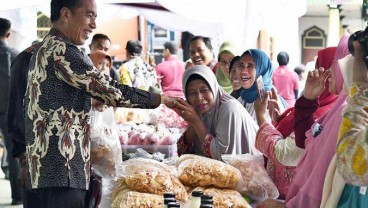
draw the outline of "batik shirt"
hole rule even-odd
[[[368,83],[353,83],[350,89],[348,104],[343,113],[343,119],[340,127],[339,138],[337,153],[338,168],[345,181],[356,186],[368,186],[368,119]]]
[[[32,57],[29,70],[27,89],[25,97],[25,117],[28,182],[32,189],[52,187],[68,187],[88,190],[90,173],[90,138],[89,113],[91,106],[91,97],[99,100],[108,105],[123,107],[154,108],[160,104],[160,95],[153,94],[124,85],[120,85],[107,75],[98,72],[87,55],[84,54],[59,31],[51,29],[49,34],[45,37],[40,47]]]

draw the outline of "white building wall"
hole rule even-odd
[[[300,37],[298,30],[299,30],[298,24],[298,18],[290,18],[285,22],[281,23],[277,26],[277,30],[276,30],[271,34],[274,38],[273,45],[273,52],[274,52],[272,61],[274,66],[278,66],[277,60],[277,56],[279,52],[284,51],[289,54],[289,61],[288,68],[293,69],[300,64],[301,60],[301,56]]]
[[[328,39],[328,16],[325,17],[303,17],[299,18],[299,29],[300,45],[299,43],[300,47],[302,43],[302,39],[301,38],[304,32],[309,28],[313,26],[316,26],[322,29],[325,33]],[[326,43],[327,45],[327,42]]]

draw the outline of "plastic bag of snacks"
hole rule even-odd
[[[122,152],[120,142],[116,131],[114,127],[113,112],[113,108],[108,108],[101,112],[97,111],[91,111],[91,137],[90,135],[91,143],[91,160],[92,166],[98,175],[107,178],[111,178],[117,176],[117,169],[118,165],[122,162]]]
[[[124,162],[123,164],[127,166],[130,165],[133,167],[128,170],[125,171],[129,173],[134,173],[139,171],[142,169],[137,169],[141,166],[150,167],[148,166],[156,167],[160,169],[168,172],[175,176],[177,176],[177,172],[176,167],[168,165],[162,162],[157,161],[157,160],[145,158],[133,158]]]
[[[128,208],[133,208],[142,207],[151,208],[162,207],[163,205],[163,197],[160,195],[145,193],[136,192],[129,189],[125,182],[125,178],[119,178],[114,184],[114,185],[111,196],[111,207],[114,208],[119,208],[123,207]]]
[[[124,177],[127,185],[131,190],[147,193],[150,193],[162,195],[167,192],[171,192],[175,193],[177,199],[181,201],[185,201],[188,196],[184,186],[170,171],[174,171],[170,168],[163,168],[154,163],[150,164],[146,162],[141,162],[136,160],[133,162],[129,162],[129,160],[123,163],[123,170],[122,177]],[[166,166],[165,163],[161,165]]]
[[[238,169],[237,169],[232,166],[220,161],[204,157],[195,156],[191,155],[184,155],[179,158],[178,167],[178,176],[180,180],[184,185],[192,187],[196,187],[200,186],[204,187],[213,186],[220,188],[224,188],[235,189],[238,185],[241,180],[241,175]]]
[[[245,194],[249,196],[253,199],[259,201],[263,201],[268,198],[278,199],[279,193],[277,188],[270,177],[269,177],[267,172],[263,165],[264,161],[262,156],[256,156],[249,154],[240,155],[232,156],[228,159],[230,165],[235,167],[240,170],[243,180],[244,184],[238,187],[237,189],[241,194]]]
[[[214,187],[208,188],[198,187],[193,190],[194,191],[201,191],[206,195],[211,195],[213,198],[213,207],[230,208],[251,208],[251,205],[244,199],[240,193],[234,190],[213,188]]]

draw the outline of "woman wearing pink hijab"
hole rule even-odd
[[[324,181],[329,164],[336,151],[336,147],[339,128],[342,118],[341,113],[346,103],[347,96],[343,89],[344,82],[342,74],[337,61],[349,54],[347,43],[348,41],[348,36],[343,36],[339,42],[331,70],[330,87],[330,92],[338,95],[337,99],[330,111],[320,118],[312,125],[311,129],[306,132],[305,148],[305,153],[301,159],[296,170],[296,174],[290,186],[286,199],[286,205],[280,202],[272,200],[267,200],[259,204],[258,207],[278,207],[299,208],[304,207],[311,208],[320,207]],[[305,91],[304,97],[310,100],[316,100],[323,90],[324,81],[327,76],[324,69],[318,69],[309,73]],[[300,129],[295,129],[296,138],[298,136],[297,131]],[[296,111],[303,110],[298,108],[296,103]],[[304,119],[308,119],[307,115]]]

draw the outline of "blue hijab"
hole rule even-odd
[[[272,80],[272,76],[273,70],[271,61],[267,55],[262,51],[258,49],[249,49],[242,54],[242,57],[244,57],[246,53],[249,53],[253,60],[255,64],[256,74],[255,82],[253,84],[249,89],[245,89],[243,88],[241,92],[241,98],[247,103],[252,103],[256,100],[258,99],[258,91],[256,83],[256,79],[261,75],[263,76],[263,80],[265,88],[265,91],[270,91],[273,86]]]

